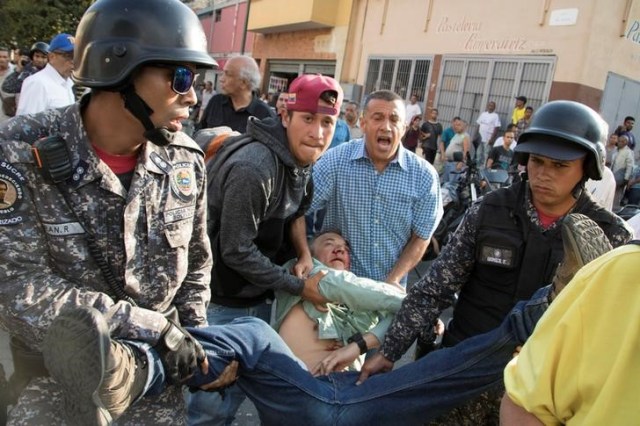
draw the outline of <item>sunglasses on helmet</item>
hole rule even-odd
[[[180,95],[186,95],[190,91],[194,84],[199,74],[195,74],[189,67],[178,65],[155,64],[152,66],[163,68],[167,68],[173,70],[172,81],[172,90],[176,93]]]

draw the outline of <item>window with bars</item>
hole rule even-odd
[[[365,88],[365,95],[377,90],[391,90],[407,100],[415,94],[421,103],[425,101],[429,78],[429,74],[431,67],[431,59],[423,58],[386,58],[370,58],[366,75]]]
[[[510,122],[512,111],[515,105],[515,96],[523,95],[528,98],[527,106],[531,106],[535,109],[547,101],[553,77],[555,57],[546,56],[538,57],[511,57],[443,56],[435,104],[439,110],[439,120],[445,124],[455,116],[459,116],[474,126],[479,114],[484,111],[488,101],[496,101],[496,111],[500,117],[503,128]]]

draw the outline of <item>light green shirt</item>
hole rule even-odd
[[[388,284],[365,278],[358,277],[351,272],[332,269],[313,258],[314,266],[310,275],[323,271],[328,271],[319,284],[319,291],[326,299],[335,302],[327,304],[329,312],[319,312],[312,303],[305,301],[299,296],[282,291],[276,291],[276,311],[274,327],[278,331],[281,324],[287,314],[293,306],[302,301],[303,309],[309,317],[318,323],[318,338],[323,339],[338,339],[347,345],[347,339],[358,332],[362,333],[371,332],[382,342],[384,335],[392,320],[394,315],[399,309],[405,296],[404,292]],[[293,259],[283,266],[289,270],[295,263]]]

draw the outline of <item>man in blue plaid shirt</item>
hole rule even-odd
[[[311,210],[327,208],[323,229],[340,229],[345,237],[352,245],[352,270],[356,275],[391,283],[405,284],[407,274],[422,258],[433,232],[442,216],[442,203],[437,172],[428,162],[405,149],[400,140],[405,130],[405,110],[402,98],[390,91],[382,90],[370,94],[365,101],[361,122],[364,138],[347,143],[325,153],[313,168],[314,194]]]

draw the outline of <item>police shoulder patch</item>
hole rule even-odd
[[[0,225],[12,225],[21,223],[23,220],[19,208],[24,198],[24,188],[26,181],[25,175],[12,164],[2,160],[0,163]]]
[[[194,166],[192,162],[181,162],[173,165],[171,176],[171,187],[172,191],[177,198],[185,202],[189,202],[194,198],[196,191],[196,180]]]

